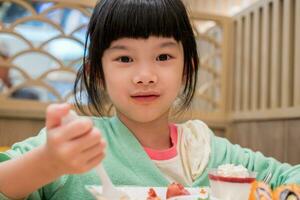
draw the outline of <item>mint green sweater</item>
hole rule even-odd
[[[153,186],[167,186],[169,183],[161,172],[150,159],[134,136],[127,128],[116,116],[112,118],[94,118],[94,123],[96,127],[100,129],[108,144],[106,156],[103,163],[111,178],[115,185]],[[194,181],[193,186],[209,186],[207,173],[208,169],[213,168],[226,163],[241,164],[250,170],[258,173],[257,178],[262,180],[270,170],[273,174],[271,182],[272,187],[287,183],[300,183],[300,165],[294,166],[293,167],[288,164],[282,164],[272,158],[266,158],[261,153],[252,151],[230,143],[225,139],[211,135],[211,147],[210,158],[205,171]],[[61,177],[52,183],[44,186],[37,191],[30,195],[27,199],[38,200],[66,200],[83,199],[85,200],[94,199],[90,193],[85,189],[85,185],[99,185],[100,181],[94,171],[94,169],[86,173],[78,175],[66,175]],[[42,130],[39,135],[28,139],[22,142],[14,144],[11,150],[4,153],[0,153],[0,162],[7,160],[25,153],[46,142],[46,135],[45,130]],[[5,196],[0,194],[0,200],[8,199]]]

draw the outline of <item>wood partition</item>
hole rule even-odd
[[[300,89],[300,1],[296,0],[261,0],[245,10],[234,16],[234,48],[233,81],[231,87],[232,92],[229,115],[230,123],[229,134],[233,142],[252,149],[262,151],[265,155],[274,157],[281,161],[299,165],[300,159],[299,160],[300,149],[298,143],[300,139],[300,98],[299,100]]]
[[[228,117],[230,92],[229,88],[230,84],[230,66],[232,62],[232,51],[233,35],[232,28],[233,22],[231,18],[214,14],[192,12],[190,17],[194,28],[198,44],[200,62],[198,80],[198,86],[196,90],[195,98],[191,107],[187,112],[179,116],[179,121],[184,121],[190,119],[201,119],[207,123],[215,129],[219,129],[224,137],[226,134],[226,128],[228,124]]]
[[[231,120],[269,119],[299,118],[300,114],[300,41],[300,11],[300,2],[296,0],[262,0],[238,14],[234,18],[235,45],[234,48],[234,72],[232,89],[233,91],[233,98],[231,104],[231,115]]]
[[[182,0],[185,2],[189,5],[191,5],[192,9],[198,12],[205,13],[209,13],[227,16],[231,16],[233,15],[240,10],[242,10],[255,2],[260,0]]]

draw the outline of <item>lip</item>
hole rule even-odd
[[[160,97],[160,94],[157,92],[139,92],[135,93],[129,96],[137,102],[142,103],[149,103],[154,101]]]

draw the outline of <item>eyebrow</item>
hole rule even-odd
[[[159,47],[163,48],[168,47],[176,47],[178,44],[175,42],[169,41],[171,42],[165,42],[159,45]]]
[[[124,45],[115,45],[111,47],[109,47],[109,50],[128,50],[128,47]]]
[[[169,41],[171,42],[167,41],[169,42],[164,42],[157,47],[161,48],[174,47],[178,46],[177,45],[177,43],[175,42]],[[125,45],[121,45],[121,44],[119,45],[114,45],[108,49],[112,50],[129,50],[129,48]]]

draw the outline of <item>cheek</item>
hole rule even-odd
[[[117,77],[113,78],[107,78],[106,81],[106,89],[108,94],[113,97],[114,96],[115,96],[123,90],[122,87],[123,84],[122,84],[120,79],[119,82]]]
[[[106,78],[106,91],[109,96],[109,97],[113,103],[115,103],[121,100],[124,101],[125,98],[126,100],[128,87],[128,82],[125,77],[126,77],[126,74],[124,73],[109,71],[108,74],[105,74]]]
[[[104,59],[102,63],[103,63],[103,71],[105,79],[106,89],[108,90],[117,86],[117,83],[121,81],[121,73],[116,68],[113,64],[113,63]]]
[[[163,84],[164,86],[165,84],[166,89],[173,98],[177,97],[180,92],[181,89],[183,85],[183,81],[182,76],[180,72],[175,73],[173,72],[174,73],[173,76],[169,73],[170,74],[166,75],[165,80]]]
[[[174,87],[178,88],[181,88],[182,87],[184,83],[185,77],[183,73],[183,67],[178,67],[178,69],[174,72],[173,79],[174,79],[173,82],[177,84],[175,84],[176,86]]]

